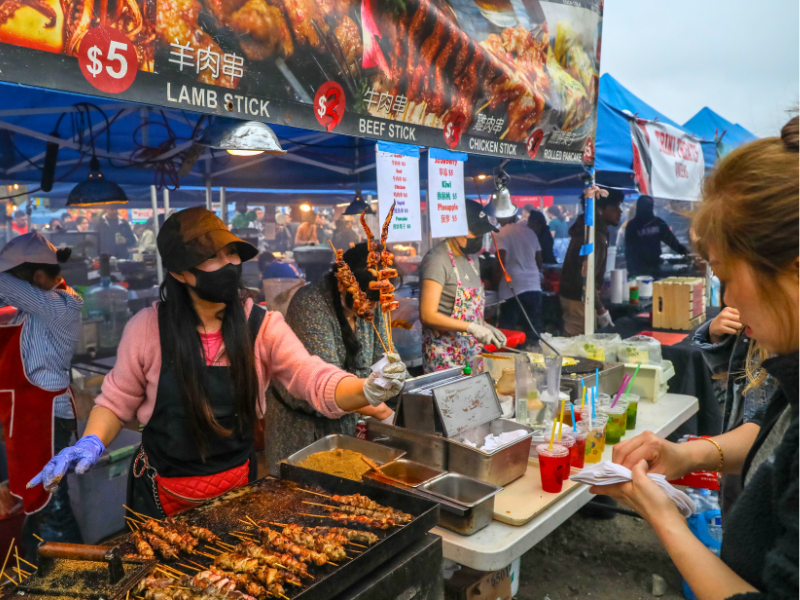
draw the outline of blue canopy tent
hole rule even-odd
[[[732,123],[708,107],[705,107],[685,123],[683,127],[698,136],[707,140],[716,140],[719,145],[718,155],[722,156],[734,148],[758,139],[756,136],[738,124]]]
[[[98,156],[104,176],[124,187],[133,207],[150,207],[150,185],[173,188],[170,197],[171,206],[204,204],[206,187],[227,189],[226,199],[286,204],[309,201],[316,205],[349,202],[357,189],[366,194],[376,194],[375,141],[276,125],[272,126],[287,154],[280,156],[233,157],[224,152],[205,149],[189,173],[178,178],[178,171],[191,144],[200,114],[187,111],[168,109],[9,84],[0,83],[0,182],[27,184],[32,196],[47,196],[53,208],[63,207],[71,187],[88,177],[91,154]],[[584,169],[580,166],[512,160],[504,168],[513,178],[515,195],[552,195],[579,188]],[[485,197],[493,191],[492,172],[502,159],[471,154],[466,166],[467,195]],[[53,191],[38,192],[47,142],[57,142],[60,147]],[[427,188],[427,167],[425,159],[420,164],[421,188]]]
[[[631,193],[635,192],[631,135],[629,119],[622,111],[627,111],[643,119],[656,120],[673,126],[687,133],[694,133],[670,119],[634,95],[609,74],[607,73],[600,78],[595,169],[596,180],[600,185],[623,189]],[[711,167],[716,159],[716,144],[712,137],[710,141],[701,141],[706,167]]]

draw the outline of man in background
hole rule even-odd
[[[547,212],[551,218],[549,223],[549,227],[555,239],[569,238],[569,227],[559,207],[555,205],[548,207]]]
[[[101,217],[98,225],[99,239],[99,250],[100,254],[107,254],[115,257],[119,259],[127,259],[129,251],[137,247],[137,243],[132,229],[128,221],[120,217],[118,209],[114,208],[107,208]]]
[[[317,235],[316,214],[312,211],[303,214],[303,223],[300,224],[295,235],[295,246],[301,246],[316,245],[320,243]]]
[[[12,222],[12,238],[21,235],[27,234],[29,230],[28,216],[23,210],[17,210],[14,214],[14,218]]]
[[[628,272],[631,276],[648,275],[658,279],[661,275],[661,244],[665,244],[675,252],[684,255],[689,254],[689,250],[677,239],[666,222],[654,214],[654,202],[652,197],[643,194],[637,201],[636,212],[634,217],[627,225],[625,233],[625,254]]]
[[[576,336],[584,333],[585,312],[583,299],[586,274],[586,257],[581,255],[581,249],[585,242],[584,235],[584,214],[580,214],[569,230],[570,242],[565,257],[559,291],[565,330],[567,336]],[[598,328],[614,325],[599,296],[604,282],[609,242],[609,227],[619,225],[622,213],[620,206],[625,198],[621,191],[615,190],[606,191],[594,186],[585,190],[584,198],[595,198],[595,240],[594,244],[595,264],[595,312]]]

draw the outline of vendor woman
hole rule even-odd
[[[320,356],[324,361],[359,377],[368,377],[371,366],[382,358],[386,341],[384,326],[375,327],[357,316],[353,306],[353,296],[340,288],[336,276],[337,266],[319,282],[303,287],[294,296],[286,314],[286,321],[311,355]],[[280,461],[326,435],[338,433],[354,435],[359,414],[346,414],[337,419],[330,419],[304,399],[293,394],[279,381],[273,381],[267,393],[266,407],[266,455],[271,475],[278,475]],[[379,291],[369,291],[369,283],[376,279],[368,270],[367,261],[368,253],[367,244],[362,243],[345,252],[343,258],[373,306],[379,298]],[[394,413],[383,403],[379,406],[360,409],[356,412],[383,420],[391,417]],[[383,319],[377,319],[375,324],[381,324]]]
[[[394,356],[380,374],[392,382],[387,388],[378,385],[376,373],[362,380],[308,353],[278,312],[266,312],[244,295],[241,283],[241,263],[256,256],[258,250],[230,233],[222,221],[205,208],[197,207],[178,212],[166,220],[156,242],[168,275],[161,287],[161,302],[140,312],[128,323],[118,349],[116,366],[106,377],[83,436],[74,446],[64,449],[29,485],[43,484],[51,490],[72,464],[80,474],[93,465],[124,424],[135,418],[144,425],[142,443],[132,464],[128,487],[128,506],[147,515],[160,517],[200,503],[255,479],[254,422],[264,411],[265,391],[272,377],[279,381],[295,396],[302,397],[325,416],[335,418],[369,405],[378,406],[401,390],[407,371]]]
[[[81,533],[71,508],[66,480],[50,495],[41,488],[26,489],[25,485],[55,454],[69,445],[76,430],[76,421],[70,388],[70,363],[80,335],[82,299],[60,276],[61,266],[72,255],[69,247],[58,250],[40,234],[34,231],[15,238],[0,251],[0,307],[10,306],[16,309],[10,321],[0,328],[0,420],[3,428],[8,467],[8,483],[11,494],[21,499],[24,512],[28,515],[23,526],[23,542],[29,553],[35,553],[35,534],[48,541],[82,543]]]
[[[422,354],[424,371],[428,373],[454,367],[461,367],[481,355],[483,344],[493,344],[499,348],[505,346],[506,338],[498,329],[484,323],[485,294],[475,255],[481,250],[483,236],[487,233],[497,231],[480,204],[467,199],[466,204],[468,235],[445,239],[430,250],[424,257],[419,270],[421,283],[420,300],[420,319],[423,326]]]

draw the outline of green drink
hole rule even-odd
[[[636,427],[636,423],[638,411],[639,396],[635,394],[628,394],[627,400],[628,400],[627,416],[627,420],[626,429],[631,430]]]
[[[627,424],[627,412],[628,404],[620,399],[612,409],[610,406],[600,408],[601,411],[608,416],[608,421],[606,431],[606,444],[612,445],[618,443],[625,433]]]

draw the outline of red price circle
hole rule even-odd
[[[81,71],[89,83],[100,91],[113,94],[120,93],[128,89],[134,81],[138,68],[138,59],[133,43],[122,33],[115,28],[99,26],[89,30],[81,41],[78,56]]]
[[[334,81],[328,81],[319,88],[315,96],[314,103],[314,114],[319,123],[330,132],[340,123],[344,115],[346,102],[344,91],[341,85]]]

